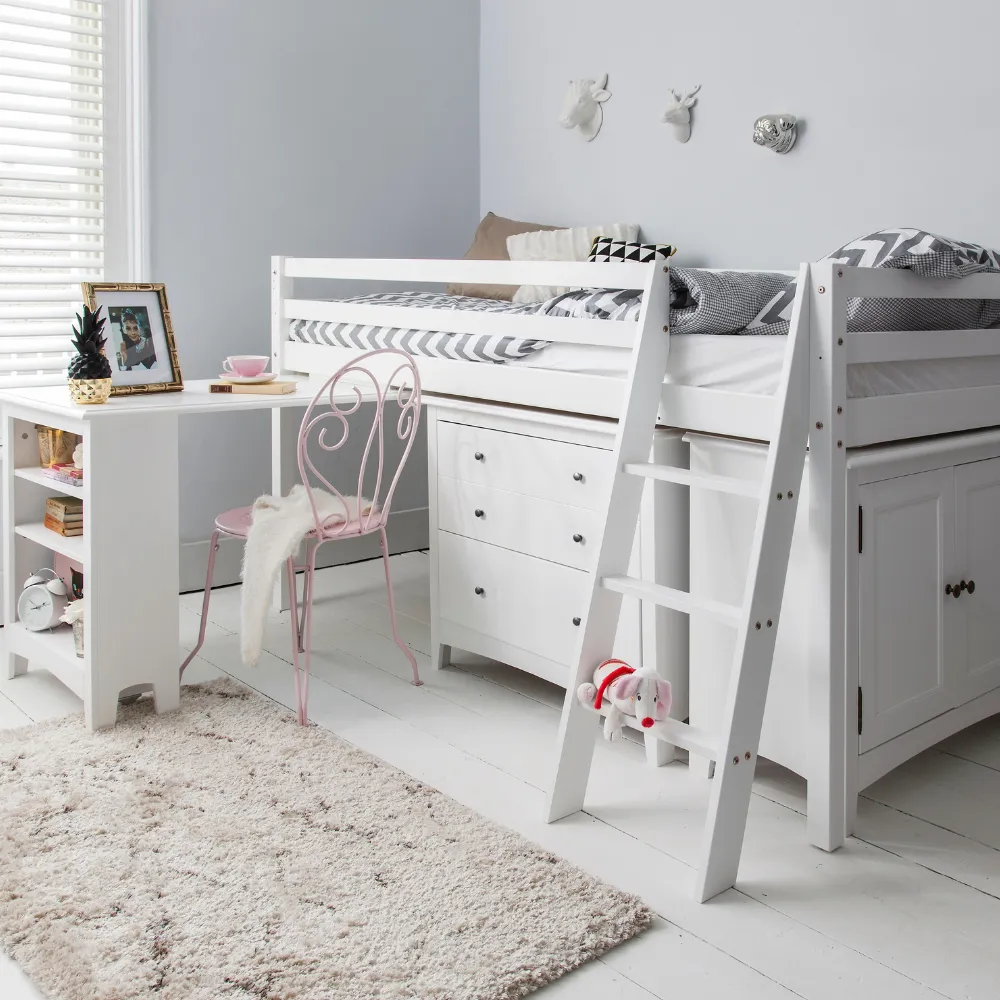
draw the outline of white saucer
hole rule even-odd
[[[269,382],[276,378],[276,373],[264,373],[260,375],[252,377],[247,377],[239,376],[224,372],[218,376],[219,379],[228,383],[237,384],[264,384]]]

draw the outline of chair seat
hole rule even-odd
[[[364,518],[361,523],[355,520],[345,525],[338,519],[332,519],[323,532],[324,540],[356,536],[377,531],[383,522],[381,512],[376,512],[373,516]],[[252,506],[245,506],[226,511],[218,515],[215,522],[216,528],[231,536],[246,538],[252,523]],[[316,531],[312,530],[307,537],[316,537]]]
[[[216,528],[227,534],[239,537],[246,538],[252,523],[252,506],[245,506],[228,510],[218,515],[215,521]]]

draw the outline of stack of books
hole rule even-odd
[[[72,463],[59,463],[51,466],[42,468],[43,474],[59,482],[75,486],[82,486],[83,482],[83,469],[76,468]]]
[[[249,394],[288,394],[296,391],[297,385],[296,381],[272,381],[264,383],[234,383],[222,381],[214,381],[209,384],[210,393]]]
[[[64,536],[78,536],[83,534],[83,505],[82,500],[65,497],[49,497],[46,501],[44,523],[45,527]]]

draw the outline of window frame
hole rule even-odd
[[[104,50],[105,152],[105,281],[150,281],[149,212],[149,163],[148,0],[104,0],[105,18]]]

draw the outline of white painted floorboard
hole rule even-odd
[[[650,931],[539,993],[552,998],[748,1000],[801,997],[813,1000],[902,1000],[943,997],[959,1000],[995,1000],[1000,994],[1000,728],[1000,717],[986,721],[908,763],[868,789],[859,809],[858,837],[830,856],[806,844],[803,781],[762,761],[755,784],[739,886],[704,906],[693,902],[690,891],[709,787],[679,762],[654,771],[645,765],[640,743],[598,744],[586,813],[549,826],[541,822],[543,795],[553,755],[561,692],[550,684],[473,656],[443,673],[430,670],[426,555],[408,554],[393,559],[401,635],[416,652],[426,684],[418,690],[407,683],[408,665],[392,641],[379,561],[335,568],[319,573],[310,714],[313,721],[621,888],[641,894],[660,917]],[[227,672],[288,706],[293,695],[287,615],[270,616],[261,666],[249,672],[238,661],[239,589],[234,587],[214,592],[207,643],[185,677],[193,683]],[[33,672],[12,681],[0,680],[0,728],[81,710],[79,701],[45,672]],[[39,994],[0,956],[0,999],[38,1000]],[[182,647],[191,648],[198,630],[201,594],[182,596]]]

